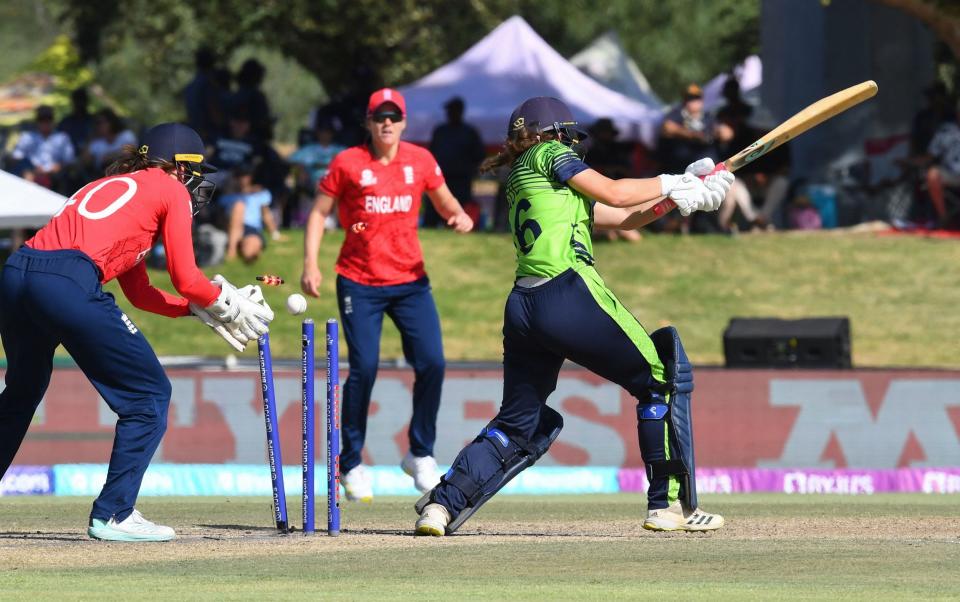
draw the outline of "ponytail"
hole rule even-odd
[[[555,138],[552,132],[542,132],[538,133],[525,127],[512,133],[503,146],[502,150],[496,155],[488,158],[482,162],[479,169],[481,173],[490,172],[504,165],[511,165],[515,159],[532,147],[542,142]]]
[[[172,162],[158,159],[152,159],[147,156],[147,146],[143,145],[138,148],[132,145],[125,145],[119,158],[106,168],[105,175],[119,175],[154,167],[162,169],[167,173],[171,173],[175,171],[176,167]]]

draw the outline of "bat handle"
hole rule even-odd
[[[724,162],[720,162],[715,165],[714,169],[710,173],[703,176],[698,176],[702,179],[705,179],[707,176],[715,174],[720,171],[727,169]]]
[[[668,197],[649,209],[649,218],[637,227],[643,227],[667,214],[669,212],[676,208],[676,203]],[[721,162],[716,164],[714,169],[710,173],[703,176],[699,176],[701,179],[726,169],[725,163]]]

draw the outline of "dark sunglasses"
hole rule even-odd
[[[398,112],[383,112],[381,113],[374,113],[371,117],[372,120],[377,123],[384,123],[388,118],[391,122],[396,123],[404,120],[403,114]]]

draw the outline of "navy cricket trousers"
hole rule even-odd
[[[74,250],[38,251],[23,246],[10,257],[0,275],[0,335],[8,363],[5,379],[6,387],[0,395],[0,475],[6,472],[13,460],[50,381],[54,351],[59,344],[63,345],[118,418],[106,482],[92,509],[91,518],[124,520],[133,510],[144,473],[165,432],[171,391],[170,383],[145,337],[118,307],[112,294],[103,292],[99,280],[99,270],[85,254]]]
[[[384,314],[389,316],[400,332],[405,359],[414,368],[413,411],[408,432],[411,453],[416,456],[432,456],[436,435],[436,424],[445,369],[440,323],[428,278],[424,277],[414,282],[388,286],[367,286],[338,275],[337,292],[340,315],[348,348],[349,375],[344,387],[341,415],[341,469],[344,474],[362,463],[362,450],[365,439],[370,399],[378,368],[383,318]]]
[[[530,441],[539,424],[541,409],[556,386],[563,362],[568,359],[621,386],[640,402],[663,399],[664,368],[652,341],[639,323],[622,305],[591,266],[578,271],[568,270],[537,287],[527,288],[515,286],[506,302],[504,320],[504,383],[502,406],[491,424],[513,438]],[[479,483],[485,483],[502,468],[500,456],[480,438],[464,449],[455,461]],[[637,428],[644,462],[665,460],[666,435],[663,424],[657,423],[658,432],[641,423]],[[679,486],[674,477],[658,477],[648,487],[648,509],[667,507]],[[458,487],[443,482],[435,489],[433,500],[445,506],[455,517],[468,503]]]

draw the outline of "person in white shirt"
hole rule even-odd
[[[53,187],[54,180],[63,168],[75,160],[74,148],[67,134],[55,131],[54,112],[53,107],[42,105],[36,109],[36,130],[23,132],[11,154],[14,164],[10,170],[15,174],[49,188]]]
[[[112,110],[107,107],[97,112],[95,122],[95,134],[85,152],[85,162],[98,176],[120,154],[127,145],[136,146],[137,138],[124,124],[118,115]]]

